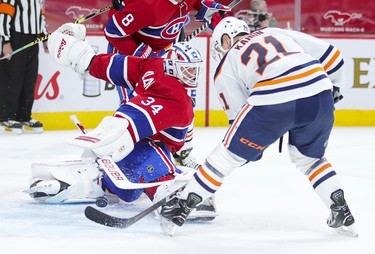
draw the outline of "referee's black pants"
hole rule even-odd
[[[36,44],[13,55],[10,61],[6,60],[7,59],[0,61],[0,122],[10,120],[14,120],[22,122],[31,120],[31,112],[34,101],[34,89],[35,89],[38,72],[38,67],[39,61],[38,56],[39,50],[39,46]],[[23,34],[22,33],[12,32],[11,37],[11,45],[14,51],[15,50],[37,39],[37,35]]]

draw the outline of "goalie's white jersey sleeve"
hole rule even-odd
[[[325,41],[299,32],[275,28],[265,28],[243,37],[229,50],[218,66],[214,78],[216,91],[230,121],[234,118],[246,101],[253,106],[277,104],[311,96],[326,90],[332,89],[333,84],[337,86],[342,83],[343,61],[340,51]]]

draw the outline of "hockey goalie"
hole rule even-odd
[[[59,65],[72,67],[80,76],[88,72],[95,77],[134,90],[135,96],[117,109],[113,116],[106,116],[96,128],[73,139],[68,143],[84,150],[81,160],[52,163],[33,163],[30,189],[24,191],[37,201],[48,203],[64,203],[105,201],[96,203],[104,206],[107,201],[115,197],[124,202],[134,202],[144,193],[152,200],[157,200],[158,195],[166,196],[166,186],[174,184],[179,185],[191,178],[195,170],[184,167],[177,168],[171,155],[183,147],[187,131],[192,122],[194,115],[189,90],[196,89],[203,62],[200,53],[187,43],[178,43],[171,47],[164,58],[147,59],[117,54],[96,54],[85,38],[85,27],[77,24],[67,23],[52,33],[48,42],[51,55]],[[217,214],[213,199],[209,199],[196,209],[198,216],[213,219]]]

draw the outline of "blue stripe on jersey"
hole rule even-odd
[[[329,178],[337,174],[336,173],[335,171],[334,171],[332,171],[328,173],[322,177],[317,181],[314,183],[313,188],[315,189],[317,187],[323,182]]]
[[[132,85],[125,80],[126,73],[123,72],[128,70],[124,69],[125,61],[127,61],[127,57],[119,54],[115,54],[117,55],[114,55],[113,60],[110,64],[109,69],[109,75],[110,79],[114,82],[115,85],[120,85],[130,89],[134,89]]]
[[[297,89],[303,87],[308,86],[315,83],[316,82],[323,79],[327,78],[329,77],[325,74],[322,74],[312,79],[298,84],[292,85],[285,87],[270,90],[262,91],[256,91],[251,93],[250,96],[255,95],[263,95],[276,93],[290,90]]]
[[[162,131],[168,134],[178,140],[180,140],[180,142],[184,140],[188,129],[188,127],[187,127],[183,129],[171,128],[169,128]]]
[[[145,116],[143,112],[134,107],[129,104],[124,104],[120,106],[120,107],[117,111],[121,112],[126,115],[130,117],[133,121],[137,132],[140,139],[142,139],[151,136],[153,133],[154,135],[153,130],[149,122],[147,117]]]
[[[123,35],[116,26],[113,20],[113,18],[110,18],[108,21],[107,26],[106,24],[105,30],[108,34],[120,36],[122,37]]]
[[[162,30],[166,27],[163,26],[159,28],[148,28],[148,27],[141,29],[142,33],[155,37],[161,38],[160,33],[161,35]]]
[[[344,63],[344,60],[343,59],[336,65],[337,66],[329,71],[326,72],[329,74],[329,75],[335,72],[339,69],[341,68]]]
[[[197,175],[197,173],[195,173],[194,176],[195,179],[198,183],[200,185],[207,191],[211,193],[215,193],[217,191],[215,190],[214,190],[207,186]]]
[[[319,60],[322,64],[323,63],[332,51],[333,50],[333,46],[331,44],[323,55]]]
[[[288,75],[294,72],[302,69],[315,64],[322,64],[317,60],[312,60],[312,61],[299,65],[296,66],[281,74],[277,76],[272,78],[259,81],[260,82],[268,81],[276,79],[280,77]]]

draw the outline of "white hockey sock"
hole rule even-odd
[[[332,204],[334,203],[330,198],[331,193],[339,189],[342,189],[342,186],[337,175],[332,166],[332,165],[325,160],[320,160],[317,164],[312,166],[311,170],[309,170],[306,174],[312,186],[318,195],[329,209]]]
[[[189,193],[193,192],[197,194],[202,197],[202,200],[205,200],[214,194],[220,187],[222,183],[225,176],[213,167],[207,162],[200,166],[198,170],[194,175],[192,180],[188,184],[183,191],[180,198],[186,199]]]

